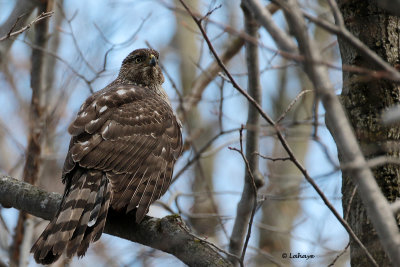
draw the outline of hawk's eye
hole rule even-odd
[[[137,57],[136,59],[135,57],[135,63],[139,63],[143,60],[142,59],[141,57]]]

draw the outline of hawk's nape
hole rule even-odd
[[[140,49],[134,51],[124,59],[118,78],[109,85],[89,97],[82,106],[75,121],[68,128],[72,137],[64,166],[62,179],[66,185],[62,202],[56,215],[33,246],[31,250],[37,263],[49,264],[55,261],[65,252],[67,257],[84,255],[90,243],[99,239],[103,231],[108,211],[111,207],[118,212],[136,211],[136,223],[140,222],[148,211],[151,204],[165,193],[171,181],[174,163],[182,152],[182,141],[180,124],[173,112],[169,101],[161,85],[164,79],[157,63],[159,54],[153,49]]]

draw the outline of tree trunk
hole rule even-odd
[[[200,159],[195,165],[193,176],[192,191],[196,194],[193,199],[193,204],[190,210],[193,216],[189,218],[189,222],[198,234],[205,235],[209,237],[216,237],[216,228],[221,222],[215,217],[208,217],[207,214],[218,214],[218,207],[212,194],[213,190],[214,155],[210,157]],[[185,15],[178,12],[176,14],[177,27],[173,43],[176,47],[180,60],[180,77],[183,96],[186,97],[192,93],[192,82],[195,80],[197,67],[194,62],[198,61],[200,48],[198,48],[196,33],[189,29],[196,29],[193,19]],[[197,107],[193,107],[183,120],[192,139],[192,146],[195,150],[202,147],[215,133],[215,123],[204,120],[201,111]],[[199,1],[190,1],[190,5],[196,10],[199,5]],[[175,1],[177,6],[180,6],[179,1]],[[202,194],[197,194],[200,192],[205,192]]]
[[[393,142],[398,142],[400,134],[400,127],[384,127],[380,121],[382,111],[386,108],[400,102],[400,85],[381,79],[372,79],[363,75],[344,71],[343,80],[342,101],[361,147],[366,158],[371,158],[382,155],[399,157],[399,149],[393,146]],[[346,27],[357,37],[386,61],[392,65],[399,64],[399,30],[400,18],[388,14],[377,6],[376,1],[352,1],[338,0],[344,19]],[[355,194],[353,199],[354,185],[351,181],[350,173],[343,172],[343,182],[342,186],[344,215],[349,209],[348,218],[349,224],[380,266],[389,266],[390,262],[382,247],[359,196]],[[387,164],[373,169],[375,177],[383,193],[389,202],[393,202],[400,194],[399,166]],[[339,38],[339,44],[343,65],[351,65],[378,70],[368,59],[362,56],[360,52],[351,47]],[[351,239],[351,266],[368,266],[369,262],[360,248]]]

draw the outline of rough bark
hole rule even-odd
[[[165,252],[173,255],[189,266],[233,266],[230,262],[217,252],[216,248],[192,235],[180,217],[175,215],[169,216],[159,219],[146,216],[144,220],[139,224],[134,223],[135,214],[121,215],[113,212],[109,212],[104,232],[109,234],[148,246]],[[55,193],[49,193],[29,184],[4,175],[0,175],[0,204],[6,207],[13,207],[49,221],[54,216],[61,201],[62,195]]]
[[[400,102],[400,85],[384,80],[370,79],[355,73],[343,72],[343,80],[342,101],[361,147],[364,154],[367,158],[383,155],[399,157],[399,150],[392,147],[390,143],[399,141],[400,133],[400,127],[384,127],[380,120],[383,109]],[[399,32],[400,18],[388,14],[382,9],[378,8],[376,1],[347,1],[339,0],[338,2],[347,28],[364,43],[386,61],[393,66],[399,63]],[[377,235],[369,219],[365,208],[358,194],[350,201],[354,188],[354,184],[349,173],[344,172],[342,189],[344,210],[350,209],[348,221],[354,231],[373,256],[380,266],[389,266],[390,262],[382,247]],[[399,176],[400,166],[392,164],[387,164],[373,169],[373,173],[384,195],[390,203],[400,196],[400,183]],[[378,70],[368,59],[362,56],[358,50],[354,49],[339,38],[339,43],[342,60],[342,64],[358,66]],[[351,239],[351,266],[366,266],[368,262],[360,248]]]

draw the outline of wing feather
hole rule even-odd
[[[173,113],[169,103],[151,90],[137,86],[120,86],[106,92],[102,92],[85,102],[80,111],[77,118],[69,128],[70,133],[75,136],[69,155],[72,159],[67,159],[68,164],[64,167],[64,171],[70,171],[75,163],[84,168],[100,170],[105,172],[109,180],[114,195],[111,204],[116,209],[124,209],[128,212],[133,209],[139,208],[137,218],[140,222],[148,210],[150,204],[160,197],[168,188],[172,175],[172,168],[181,151],[182,144],[180,124]]]
[[[117,85],[113,83],[104,89],[90,96],[81,107],[76,118],[67,129],[72,136],[61,179],[66,183],[64,196],[57,215],[49,224],[32,248],[36,262],[49,264],[57,260],[66,249],[68,258],[76,253],[80,256],[84,255],[90,243],[99,239],[103,231],[109,207],[126,212],[136,209],[136,222],[140,222],[148,211],[151,204],[165,193],[171,181],[173,166],[182,151],[182,140],[180,123],[173,113],[171,106],[165,94],[157,89],[131,85]]]

